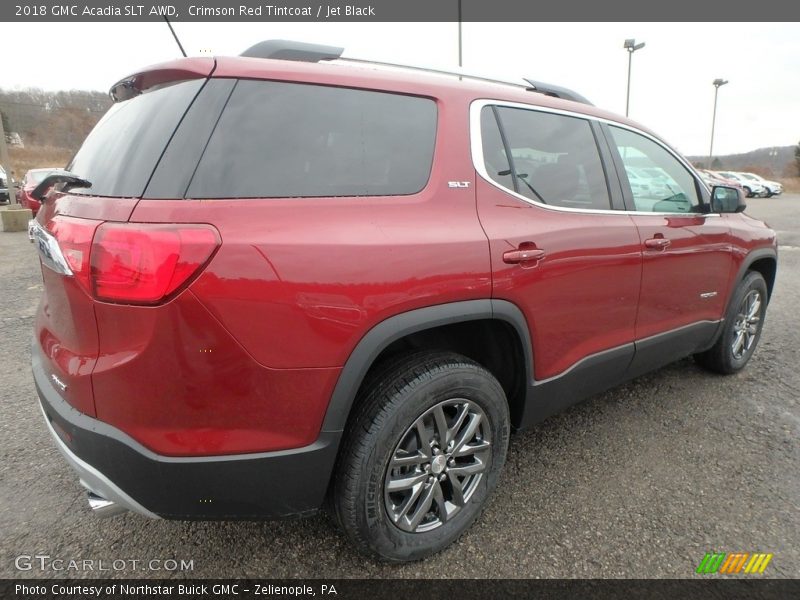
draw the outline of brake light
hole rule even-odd
[[[97,229],[92,246],[90,266],[92,292],[97,299],[110,302],[133,304],[157,304],[186,286],[209,260],[220,244],[220,239],[216,229],[209,225],[114,223],[105,222]]]
[[[50,220],[47,224],[47,229],[53,234],[70,269],[80,284],[88,291],[90,287],[89,281],[90,273],[90,251],[94,234],[100,222],[90,220],[59,215]]]

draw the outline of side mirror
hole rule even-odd
[[[726,186],[713,186],[711,193],[711,208],[712,212],[725,213],[733,213],[742,212],[746,209],[746,205],[743,192],[739,189]]]

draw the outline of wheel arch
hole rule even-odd
[[[748,263],[745,271],[758,271],[764,278],[767,285],[767,292],[768,300],[771,298],[777,273],[777,255],[764,255],[759,257],[755,257]],[[745,276],[743,271],[741,277]]]
[[[763,276],[767,284],[768,296],[768,300],[770,299],[773,291],[777,270],[777,249],[773,247],[766,248],[762,247],[751,251],[744,257],[739,265],[738,270],[730,285],[726,302],[726,315],[736,288],[741,282],[749,271],[757,271]]]
[[[501,323],[506,325],[516,338],[519,345],[520,362],[524,364],[524,382],[518,399],[509,399],[513,422],[513,413],[523,409],[526,389],[533,379],[532,368],[533,353],[527,321],[517,305],[502,300],[482,299],[441,304],[408,311],[388,318],[372,327],[361,339],[349,356],[336,383],[322,426],[322,432],[342,432],[345,428],[359,390],[372,366],[391,345],[411,336],[438,329],[481,321]]]

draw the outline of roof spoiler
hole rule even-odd
[[[122,79],[113,85],[109,91],[109,95],[114,102],[122,102],[141,94],[149,89],[175,82],[209,77],[213,71],[216,63],[214,59],[209,57],[193,57],[180,59],[146,67],[140,71]]]
[[[530,84],[530,90],[549,96],[581,103],[594,106],[591,102],[583,96],[574,91],[564,87],[545,83],[526,78],[523,80]]]
[[[267,40],[257,43],[246,50],[239,56],[246,57],[307,62],[318,62],[324,60],[334,60],[340,58],[345,48],[285,40]]]

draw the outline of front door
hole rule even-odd
[[[642,286],[636,323],[636,338],[640,340],[659,335],[681,335],[679,329],[694,328],[701,338],[704,331],[713,333],[716,328],[713,324],[723,318],[727,285],[733,265],[727,220],[723,215],[703,213],[700,184],[686,166],[660,143],[639,133],[616,126],[606,128],[613,151],[617,150],[622,182],[630,214],[638,229],[643,252]]]

